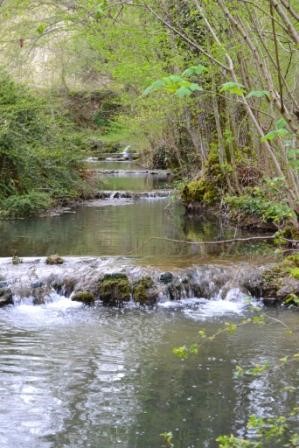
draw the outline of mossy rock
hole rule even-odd
[[[87,304],[90,304],[94,302],[95,301],[95,297],[93,293],[87,290],[83,291],[79,291],[75,292],[73,296],[71,298],[72,301],[75,301]]]
[[[100,298],[103,302],[103,304],[112,306],[116,305],[120,305],[124,302],[130,301],[131,295],[131,289],[128,277],[124,274],[118,273],[113,274],[106,274],[103,278],[99,283],[98,287],[98,291]]]
[[[147,276],[145,276],[140,279],[133,284],[133,298],[135,302],[145,305],[145,304],[149,305],[154,304],[157,300],[158,296],[158,292],[151,277]]]
[[[46,258],[46,264],[51,265],[60,265],[64,263],[64,259],[58,255],[56,254],[52,255],[51,255]]]
[[[293,302],[288,298],[299,295],[299,269],[298,265],[299,259],[299,254],[297,253],[285,258],[282,262],[267,270],[262,275],[262,293],[263,297],[274,297],[279,301],[287,304]]]

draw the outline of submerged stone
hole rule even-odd
[[[0,289],[0,307],[2,307],[13,304],[13,298],[12,291],[8,288],[4,288]]]
[[[113,274],[106,274],[103,278],[99,283],[98,288],[98,292],[101,299],[105,305],[109,305],[111,306],[116,305],[120,305],[124,302],[130,301],[131,295],[131,289],[128,277],[124,274],[118,273]]]
[[[95,297],[93,293],[87,290],[85,291],[79,291],[75,292],[73,296],[71,298],[72,301],[75,301],[87,304],[90,304],[94,302],[95,301]]]
[[[154,304],[157,300],[158,296],[158,292],[151,277],[147,276],[145,276],[140,279],[133,284],[133,298],[135,302],[142,304],[148,304],[146,305]]]

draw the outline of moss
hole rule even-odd
[[[98,290],[100,297],[104,304],[111,305],[118,305],[122,303],[130,300],[131,296],[131,291],[130,284],[128,278],[125,274],[115,273],[117,274],[108,274],[103,277],[98,286]]]
[[[299,279],[299,253],[296,253],[287,257],[281,262],[277,264],[271,268],[266,270],[262,275],[262,289],[264,297],[277,297],[285,303],[287,304],[295,302],[290,299],[290,297],[296,295],[299,287],[298,281]]]
[[[289,294],[286,298],[284,302],[284,303],[288,305],[292,305],[299,306],[299,295],[297,294]]]
[[[64,263],[64,259],[58,255],[56,253],[55,255],[51,255],[47,257],[46,262],[46,264],[51,265],[59,265]]]
[[[291,276],[292,277],[297,280],[299,280],[299,267],[293,267],[295,268],[290,268],[289,271],[288,271]]]
[[[71,300],[74,301],[83,302],[81,303],[89,304],[93,303],[95,300],[94,294],[91,292],[86,290],[84,291],[78,291],[72,296]]]
[[[205,178],[204,177],[197,180],[193,180],[184,186],[182,193],[182,197],[185,202],[202,202],[207,205],[211,205],[217,201],[219,197],[219,194],[214,184]]]
[[[218,201],[225,188],[227,175],[229,175],[231,171],[230,165],[226,164],[220,164],[217,148],[211,147],[206,161],[203,168],[203,173],[200,178],[192,180],[183,187],[182,194],[183,201],[188,203],[193,202],[200,202],[206,205],[213,205]]]
[[[299,252],[292,255],[288,256],[284,259],[284,265],[292,267],[296,267],[299,268]]]
[[[133,288],[133,295],[134,301],[139,303],[142,304],[150,304],[156,301],[157,295],[157,291],[153,290],[154,284],[153,280],[148,276],[146,276],[141,278],[141,279],[134,283]]]

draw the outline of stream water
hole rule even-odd
[[[267,244],[238,244],[231,246],[200,246],[155,239],[159,237],[175,240],[201,241],[236,236],[235,229],[224,225],[215,217],[188,218],[179,204],[171,198],[132,199],[124,200],[115,198],[86,204],[64,215],[0,223],[1,240],[0,257],[10,257],[15,253],[25,258],[21,265],[13,266],[8,258],[0,260],[0,283],[9,285],[14,293],[14,305],[0,309],[0,448],[158,448],[162,446],[160,433],[172,431],[175,448],[215,448],[217,435],[234,433],[245,436],[248,416],[252,414],[265,417],[285,415],[298,403],[298,370],[295,362],[280,370],[272,369],[258,377],[233,378],[236,364],[248,369],[258,363],[277,364],[279,359],[296,351],[298,344],[298,312],[282,310],[266,310],[270,323],[262,327],[249,325],[240,328],[236,334],[225,334],[203,345],[198,355],[182,362],[172,354],[173,347],[198,341],[199,329],[213,335],[226,321],[238,322],[256,312],[240,289],[232,288],[223,297],[216,288],[210,297],[190,297],[177,301],[165,297],[152,309],[143,309],[130,302],[123,308],[105,308],[99,303],[91,308],[72,301],[63,291],[49,290],[45,303],[37,306],[31,302],[34,289],[54,276],[76,276],[81,282],[94,271],[111,272],[125,269],[135,278],[147,271],[158,277],[166,268],[184,276],[188,266],[199,265],[197,278],[218,287],[215,277],[223,275],[222,266],[231,277],[243,262],[255,264],[272,258]],[[100,181],[111,182],[108,189],[143,191],[164,188],[166,179],[147,174],[134,175],[134,185],[129,183],[131,176],[101,175]],[[74,256],[61,266],[46,266],[40,256],[56,253]],[[97,168],[101,170],[136,170],[138,166],[123,162],[102,162]],[[294,329],[294,334],[286,336],[285,326]],[[299,430],[295,417],[291,425]],[[272,448],[282,448],[279,443]],[[294,390],[286,388],[290,383]]]

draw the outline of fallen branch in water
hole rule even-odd
[[[180,240],[161,237],[153,237],[148,240],[148,241],[153,240],[160,240],[170,242],[178,243],[195,245],[216,244],[222,244],[239,242],[243,242],[255,240],[272,240],[275,238],[275,234],[271,236],[260,236],[244,238],[236,238],[224,240],[202,241],[194,241]],[[286,241],[299,243],[299,241],[295,240],[288,240],[284,238],[282,238]]]
[[[165,237],[152,237],[147,240],[143,243],[141,247],[137,248],[137,253],[148,243],[153,240],[157,240],[169,242],[173,243],[177,243],[191,245],[204,245],[227,244],[231,244],[237,242],[245,242],[257,240],[273,240],[276,238],[276,234],[269,236],[259,236],[243,238],[236,238],[224,240],[202,241],[192,241],[173,239]],[[282,240],[294,244],[299,244],[299,240],[295,240],[289,239],[282,237],[279,238]],[[296,250],[298,249],[293,249]]]

